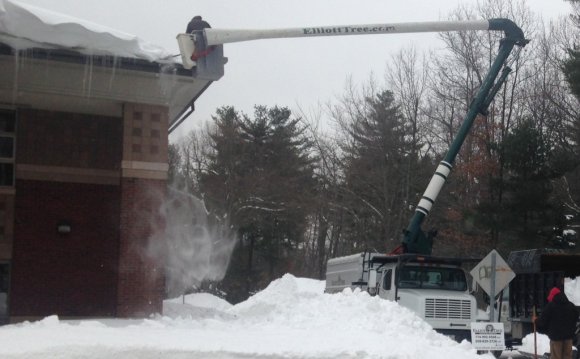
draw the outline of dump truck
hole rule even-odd
[[[469,291],[468,278],[462,266],[467,261],[474,262],[480,259],[466,259],[437,257],[414,254],[389,255],[369,252],[365,252],[338,258],[330,259],[327,264],[325,293],[338,293],[347,288],[363,290],[388,300],[395,301],[414,312],[439,332],[456,340],[470,339],[470,323],[476,320],[476,301]]]
[[[511,252],[507,260],[508,264],[516,274],[509,286],[507,313],[508,317],[499,320],[506,320],[510,322],[511,333],[507,333],[506,343],[517,346],[525,336],[533,332],[533,312],[535,307],[537,315],[541,314],[547,303],[547,295],[554,286],[563,289],[565,278],[575,278],[580,275],[580,254],[571,254],[558,249],[531,249]],[[578,349],[580,345],[580,321],[577,326],[574,344]]]

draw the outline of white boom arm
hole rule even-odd
[[[203,30],[205,37],[207,46],[262,39],[305,37],[330,36],[361,35],[378,34],[412,33],[423,32],[440,32],[474,30],[490,30],[490,24],[488,20],[476,20],[472,21],[456,21],[424,22],[380,24],[346,25],[294,28],[278,29],[215,29],[209,28]]]

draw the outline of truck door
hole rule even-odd
[[[395,300],[395,288],[393,280],[394,276],[394,268],[390,267],[386,267],[382,272],[379,295],[381,298],[393,301]]]

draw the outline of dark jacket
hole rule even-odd
[[[194,18],[189,22],[187,26],[186,33],[190,33],[193,31],[197,31],[202,30],[206,28],[211,28],[211,26],[205,21],[200,18],[195,17],[197,18]]]
[[[579,313],[574,304],[569,301],[565,294],[562,292],[554,296],[553,300],[545,306],[540,316],[536,322],[537,328],[539,332],[548,335],[550,340],[557,341],[573,339],[577,321],[579,316]]]

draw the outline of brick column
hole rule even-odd
[[[162,311],[162,302],[164,295],[164,265],[150,248],[157,247],[154,242],[164,240],[165,221],[161,209],[166,196],[166,188],[168,165],[168,110],[164,107],[144,105],[126,104],[124,108],[124,132],[121,186],[121,203],[119,269],[117,312],[117,317],[145,317]]]

